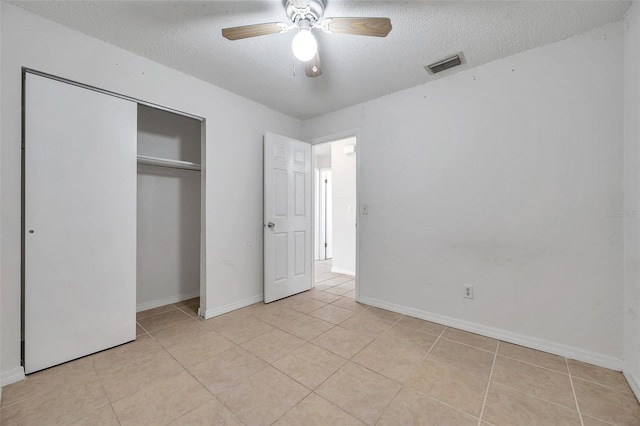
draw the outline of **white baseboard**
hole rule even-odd
[[[639,402],[640,402],[640,380],[635,376],[631,373],[623,369],[622,373],[626,379]]]
[[[331,272],[334,273],[346,275],[355,276],[355,271],[351,270],[344,269],[340,268],[336,268],[332,267]]]
[[[207,309],[204,316],[205,319],[209,319],[244,307],[260,302],[264,300],[263,294],[259,294],[249,298],[243,299],[233,303],[219,307],[211,309]]]
[[[178,302],[194,298],[200,296],[200,290],[198,289],[197,291],[164,298],[138,304],[137,304],[136,308],[136,312],[138,312]]]
[[[482,325],[405,306],[360,296],[358,302],[395,312],[452,327],[515,344],[600,366],[618,371],[622,371],[623,363],[621,359],[598,353],[537,338]]]
[[[25,378],[24,367],[20,366],[4,372],[0,373],[0,389],[5,386],[22,380]]]

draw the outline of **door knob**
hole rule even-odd
[[[28,232],[31,234],[35,233],[34,232],[34,230],[29,230]]]
[[[268,222],[268,224],[267,225],[269,229],[274,229],[275,225],[273,222]]]

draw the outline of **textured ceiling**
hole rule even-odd
[[[251,99],[294,117],[305,119],[431,81],[442,76],[565,38],[620,19],[631,3],[618,1],[505,1],[501,2],[475,1],[458,2],[396,1],[375,2],[327,0],[325,17],[387,16],[391,18],[393,29],[387,38],[331,35],[316,31],[324,74],[316,79],[306,77],[303,65],[294,61],[290,46],[294,32],[229,42],[220,35],[223,27],[287,20],[281,1],[211,1],[203,2],[181,1],[158,2],[154,1],[28,1],[10,1],[10,3],[84,33]],[[459,51],[464,52],[467,64],[436,76],[428,76],[423,66]]]

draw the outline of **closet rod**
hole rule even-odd
[[[191,162],[169,159],[160,158],[141,155],[137,155],[137,163],[140,164],[156,166],[190,170],[201,171],[201,164]]]

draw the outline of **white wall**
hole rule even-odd
[[[640,218],[638,214],[640,210],[640,48],[640,3],[634,2],[628,11],[624,23],[624,172],[624,210],[626,214],[624,220],[624,372],[636,395],[640,400]]]
[[[144,310],[199,296],[200,290],[200,254],[201,172],[166,168],[143,165],[138,165],[137,190],[137,311]],[[145,106],[138,106],[138,154],[200,163],[201,135],[201,121]]]
[[[437,81],[303,122],[303,135],[309,140],[359,127],[358,152],[360,163],[359,202],[369,204],[369,215],[359,217],[360,240],[359,293],[362,301],[595,363],[620,368],[622,356],[622,218],[605,216],[605,210],[622,210],[622,143],[623,137],[622,24],[615,23],[578,36],[465,71]],[[475,299],[463,299],[463,288],[467,284],[474,285]]]
[[[203,251],[206,261],[206,303],[209,316],[261,299],[262,292],[263,259],[262,238],[262,136],[266,130],[299,138],[300,121],[181,73],[36,16],[2,2],[2,69],[1,164],[2,172],[1,191],[2,215],[0,247],[1,255],[2,326],[0,339],[3,379],[19,369],[20,359],[20,156],[21,66],[31,68],[206,118],[206,145],[204,160],[206,176],[205,191],[206,245]]]
[[[333,251],[332,272],[355,275],[356,269],[356,153],[344,154],[344,148],[348,145],[355,145],[356,138],[348,138],[331,143],[331,158],[333,183],[332,188]]]
[[[327,168],[331,168],[331,156],[329,155],[326,155],[322,156],[316,156],[316,165],[315,163],[316,168],[320,169]]]

